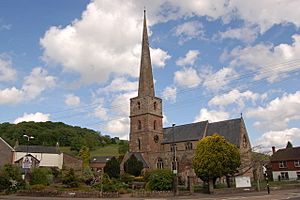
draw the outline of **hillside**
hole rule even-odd
[[[119,152],[119,147],[123,144],[108,144],[108,145],[101,147],[97,147],[93,150],[90,151],[90,155],[91,157],[96,156],[113,156],[118,157],[120,155]],[[60,151],[66,153],[76,156],[77,156],[77,152],[76,151],[72,151],[70,147],[60,147]]]
[[[104,145],[115,143],[118,138],[112,138],[106,135],[104,136],[100,133],[93,130],[76,126],[72,126],[65,124],[61,122],[24,122],[16,124],[4,123],[0,124],[0,136],[5,140],[12,146],[14,146],[17,140],[21,144],[26,145],[28,140],[22,135],[26,134],[34,137],[35,138],[30,140],[30,145],[36,145],[55,146],[58,142],[60,146],[70,147],[71,150],[79,151],[81,147],[85,145],[89,147],[91,151],[99,148],[96,147],[106,146]]]

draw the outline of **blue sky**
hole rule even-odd
[[[243,114],[252,144],[259,150],[269,150],[271,146],[284,147],[289,139],[295,145],[300,145],[300,93],[299,89],[300,49],[300,14],[296,8],[300,7],[300,2],[283,0],[247,1],[226,0],[222,1],[201,0],[179,1],[156,1],[56,0],[47,1],[29,0],[0,1],[0,121],[15,123],[22,121],[61,121],[65,123],[94,129],[110,135],[127,139],[129,131],[129,99],[137,95],[137,88],[141,43],[143,8],[146,6],[156,95],[163,99],[164,117],[164,127],[174,123],[179,125],[203,120],[216,121],[240,117],[240,112]]]

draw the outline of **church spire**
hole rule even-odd
[[[139,83],[138,96],[141,97],[149,96],[153,97],[155,96],[153,80],[152,70],[150,54],[149,46],[147,29],[146,20],[146,10],[144,10],[144,16],[143,29],[142,48],[141,56],[140,71]]]

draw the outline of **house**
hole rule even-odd
[[[300,147],[288,147],[283,149],[275,150],[275,147],[272,147],[272,150],[273,154],[270,159],[272,173],[273,179],[274,181],[283,180],[300,180]]]
[[[4,139],[0,137],[0,166],[1,167],[6,164],[11,164],[13,160],[13,156],[14,150]]]
[[[98,171],[102,171],[104,168],[106,164],[106,162],[107,162],[114,156],[95,156],[90,159],[90,167],[93,171],[97,172]]]

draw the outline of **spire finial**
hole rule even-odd
[[[243,118],[243,115],[241,111],[240,116],[241,114],[241,118]]]

